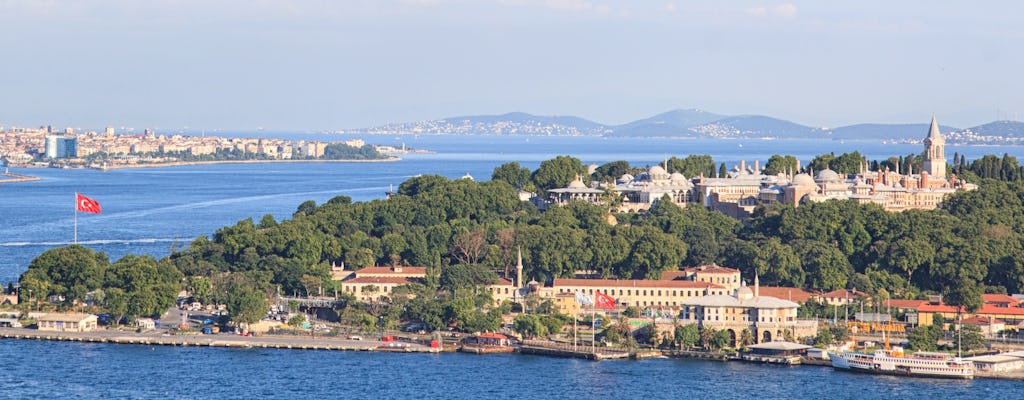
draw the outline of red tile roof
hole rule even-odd
[[[974,314],[979,315],[1003,315],[1024,316],[1024,308],[1016,307],[997,307],[990,304],[985,304]],[[920,313],[924,312],[937,313],[945,313],[952,314],[957,312],[955,307],[943,304],[934,304],[926,303],[919,306],[916,310]]]
[[[686,271],[663,271],[660,280],[679,280],[688,279],[689,275]]]
[[[827,298],[846,298],[848,292],[849,298],[854,299],[858,297],[869,297],[869,295],[865,293],[855,289],[840,289],[836,290],[822,294],[822,297]]]
[[[893,299],[889,299],[884,302],[883,306],[895,308],[900,309],[916,309],[923,304],[927,303],[927,300],[915,300]]]
[[[704,289],[708,288],[721,289],[725,289],[722,286],[705,282],[678,280],[622,280],[600,279],[554,279],[553,287],[593,287],[624,288],[681,288]]]
[[[416,282],[416,281],[407,277],[358,277],[343,282],[343,284],[363,284],[367,285],[378,284],[392,284],[397,285],[410,284]]]
[[[1016,305],[1022,301],[1013,297],[1002,294],[983,294],[982,296],[985,303],[1007,303],[1011,305]]]
[[[487,332],[476,336],[480,338],[499,339],[507,339],[509,338],[505,335],[497,333]]]
[[[764,296],[773,297],[785,300],[788,300],[799,303],[803,303],[813,297],[819,296],[819,293],[806,290],[801,288],[789,287],[781,287],[759,286],[759,295]],[[754,289],[750,287],[752,291]]]
[[[410,267],[404,266],[402,267],[368,267],[355,271],[356,276],[369,274],[378,275],[386,275],[390,274],[397,275],[419,275],[426,276],[426,267]],[[395,271],[395,268],[400,268],[402,271]]]
[[[514,283],[510,280],[505,278],[498,277],[494,283],[490,286],[512,286],[513,284]]]
[[[1005,322],[997,319],[992,320],[991,322],[989,318],[982,317],[978,317],[974,317],[963,319],[963,323],[967,324],[984,326],[988,326],[990,323],[995,324],[1005,324]]]
[[[734,274],[740,272],[739,270],[731,268],[719,266],[716,264],[708,264],[695,267],[686,268],[682,271],[689,273],[694,273],[699,272],[703,273],[720,274]]]

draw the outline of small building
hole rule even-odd
[[[803,356],[807,354],[807,350],[813,347],[811,346],[782,341],[774,341],[770,342],[757,344],[747,346],[748,353],[753,354],[767,356]]]
[[[1004,354],[998,354],[994,355],[989,355],[970,357],[965,359],[973,362],[976,370],[982,372],[990,372],[994,373],[1003,372],[1016,371],[1024,368],[1024,359]]]
[[[774,341],[747,346],[747,351],[741,356],[744,361],[791,365],[800,364],[801,357],[806,356],[808,350],[811,346],[782,341]]]
[[[138,328],[142,330],[151,330],[156,328],[155,321],[151,318],[138,318],[136,321]]]
[[[51,313],[43,316],[38,319],[37,329],[44,331],[69,332],[84,332],[96,330],[97,326],[98,317],[92,314],[76,313]]]
[[[19,320],[21,315],[21,311],[0,311],[0,327],[9,327],[18,328],[22,327]]]
[[[1005,322],[991,317],[976,317],[964,318],[961,323],[968,325],[974,325],[979,327],[983,336],[987,338],[993,338],[997,336],[1007,328]]]

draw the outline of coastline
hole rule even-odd
[[[24,175],[9,173],[0,174],[0,184],[5,183],[16,183],[23,182],[38,181],[42,178],[32,176]]]
[[[169,335],[157,330],[140,333],[125,331],[57,332],[23,328],[0,328],[0,339],[61,341],[137,345],[189,347],[215,347],[249,349],[255,348],[274,349],[384,352],[393,353],[440,353],[455,350],[447,347],[430,347],[419,343],[399,342],[401,346],[387,346],[384,342],[373,340],[359,341],[328,337],[315,337],[268,335],[247,337],[230,334],[204,335],[200,334],[178,335]],[[654,357],[683,358],[696,359],[711,362],[724,362],[740,360],[738,358],[702,352],[663,350],[652,350],[642,354],[593,354],[558,348],[560,346],[524,346],[532,350],[517,349],[516,353],[559,358],[578,358],[598,361],[606,359],[628,359],[639,360]],[[976,372],[975,378],[1024,381],[1024,371],[996,373]],[[795,367],[803,366],[831,368],[831,363],[798,363],[790,366]]]
[[[98,343],[145,345],[158,346],[252,348],[265,348],[311,350],[406,352],[411,353],[440,353],[442,348],[432,347],[416,343],[402,343],[403,347],[384,346],[381,341],[357,341],[326,337],[280,336],[275,335],[253,336],[248,337],[231,334],[220,334],[206,335],[200,334],[178,335],[170,335],[157,331],[138,333],[127,331],[117,331],[103,330],[87,332],[66,332],[46,331],[24,328],[0,328],[0,339],[63,341]]]
[[[330,160],[322,159],[300,160],[225,160],[203,161],[182,161],[162,163],[128,164],[130,165],[116,165],[101,167],[89,167],[93,169],[104,171],[122,169],[150,168],[188,166],[226,164],[249,164],[272,163],[365,163],[392,162],[401,161],[402,159],[398,157],[391,156],[385,159],[363,160]]]

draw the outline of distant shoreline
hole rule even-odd
[[[203,161],[184,161],[161,163],[151,163],[120,165],[107,166],[103,167],[92,167],[90,168],[103,171],[121,169],[147,168],[170,167],[204,165],[227,164],[248,164],[271,163],[361,163],[384,162],[390,162],[401,161],[401,158],[392,156],[385,159],[361,160],[335,160],[317,159],[305,160],[301,159],[297,160],[225,160]]]
[[[17,183],[22,182],[37,181],[42,179],[37,177],[32,176],[24,175],[9,173],[0,174],[0,183]]]

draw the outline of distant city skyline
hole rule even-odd
[[[936,113],[941,124],[967,128],[998,119],[1024,118],[1023,52],[1019,51],[1024,29],[1018,22],[1024,5],[1007,0],[976,4],[920,1],[888,2],[737,1],[733,2],[664,1],[534,0],[152,1],[104,0],[87,2],[0,0],[0,125],[72,127],[99,130],[105,126],[183,130],[336,130],[467,115],[498,114],[518,111],[541,115],[574,115],[612,126],[678,108],[697,108],[728,115],[745,114],[767,115],[807,125],[832,127],[860,123],[922,123]]]

